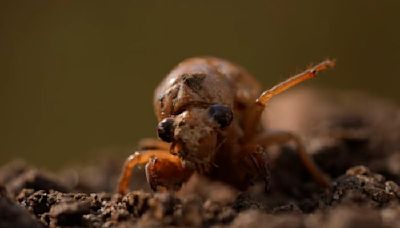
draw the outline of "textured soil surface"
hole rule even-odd
[[[279,145],[269,148],[272,165],[273,182],[270,191],[265,193],[263,184],[257,184],[244,192],[239,192],[224,184],[210,181],[196,174],[177,192],[168,192],[156,193],[149,190],[142,170],[135,170],[131,189],[137,189],[124,196],[115,193],[116,184],[123,160],[103,159],[95,165],[84,167],[71,167],[56,173],[51,173],[32,167],[26,163],[15,161],[0,168],[0,227],[61,227],[68,226],[81,227],[128,227],[137,226],[144,227],[175,226],[186,227],[190,226],[201,227],[400,227],[400,120],[400,108],[395,104],[357,94],[319,92],[312,90],[296,90],[276,98],[266,111],[264,121],[269,128],[291,131],[301,136],[307,149],[319,165],[332,179],[331,189],[322,189],[314,183],[297,158],[292,145]]]

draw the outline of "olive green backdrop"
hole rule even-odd
[[[90,161],[90,157],[109,152],[119,156],[125,156],[139,138],[153,136],[156,124],[151,103],[154,87],[173,66],[186,57],[201,55],[214,55],[230,59],[246,67],[267,87],[304,68],[308,64],[331,56],[338,60],[337,68],[320,78],[306,84],[342,90],[361,90],[397,101],[400,97],[400,1],[390,0],[319,1],[315,0],[218,1],[136,0],[114,1],[106,0],[75,1],[71,0],[0,0],[0,164],[15,158],[23,158],[39,166],[54,168],[72,163],[83,164]]]

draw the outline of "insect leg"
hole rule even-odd
[[[151,158],[155,157],[168,160],[175,163],[180,163],[180,159],[178,157],[171,154],[166,150],[150,150],[146,151],[138,151],[130,155],[126,160],[119,180],[118,191],[119,193],[124,194],[127,192],[129,186],[132,173],[132,169],[133,170],[135,166],[140,165],[147,164],[150,160]]]
[[[267,133],[260,136],[255,139],[258,144],[267,147],[276,144],[282,144],[287,143],[293,141],[296,146],[296,151],[298,154],[300,160],[307,170],[311,175],[315,181],[317,183],[321,186],[326,188],[330,186],[330,179],[324,172],[320,170],[318,166],[307,152],[304,146],[299,137],[295,135],[288,132],[273,132]]]
[[[186,182],[192,174],[194,172],[184,167],[180,161],[178,162],[173,161],[164,158],[152,157],[149,162],[146,166],[146,174],[147,180],[151,187],[153,191],[166,189],[169,190],[177,190],[181,187],[182,183]]]
[[[255,102],[247,115],[246,121],[244,126],[245,140],[250,139],[254,136],[256,127],[260,119],[262,113],[269,100],[273,97],[300,83],[304,81],[315,77],[318,72],[325,70],[334,66],[336,62],[328,59],[312,67],[297,75],[293,76],[286,80],[276,85],[270,89],[263,92]]]
[[[265,191],[268,191],[271,183],[270,162],[268,155],[263,147],[260,146],[255,144],[248,144],[242,149],[245,153],[244,159],[243,160],[246,165],[247,168],[252,171],[256,178],[262,178],[265,183]]]

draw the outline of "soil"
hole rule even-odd
[[[395,104],[359,94],[321,92],[316,90],[304,89],[290,92],[275,99],[266,111],[264,121],[270,128],[292,131],[301,136],[307,149],[319,165],[333,179],[330,189],[322,189],[314,183],[297,158],[292,145],[281,145],[270,148],[273,180],[270,190],[266,193],[262,184],[256,184],[243,193],[221,183],[213,182],[195,174],[178,192],[153,192],[149,189],[142,170],[135,170],[132,187],[133,191],[123,196],[115,193],[116,184],[123,160],[115,158],[104,159],[92,166],[67,168],[57,173],[51,173],[32,167],[28,164],[16,160],[0,168],[0,227],[128,227],[135,226],[146,227],[173,226],[186,227],[190,226],[199,227],[400,227],[400,121],[400,108]]]

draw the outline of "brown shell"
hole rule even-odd
[[[178,114],[183,111],[189,106],[194,105],[200,106],[215,103],[225,104],[233,108],[237,111],[246,107],[255,101],[261,91],[261,87],[254,77],[241,67],[225,60],[213,57],[206,57],[202,58],[190,58],[185,60],[175,67],[164,79],[155,90],[154,99],[154,106],[156,115],[159,120],[172,115]]]

